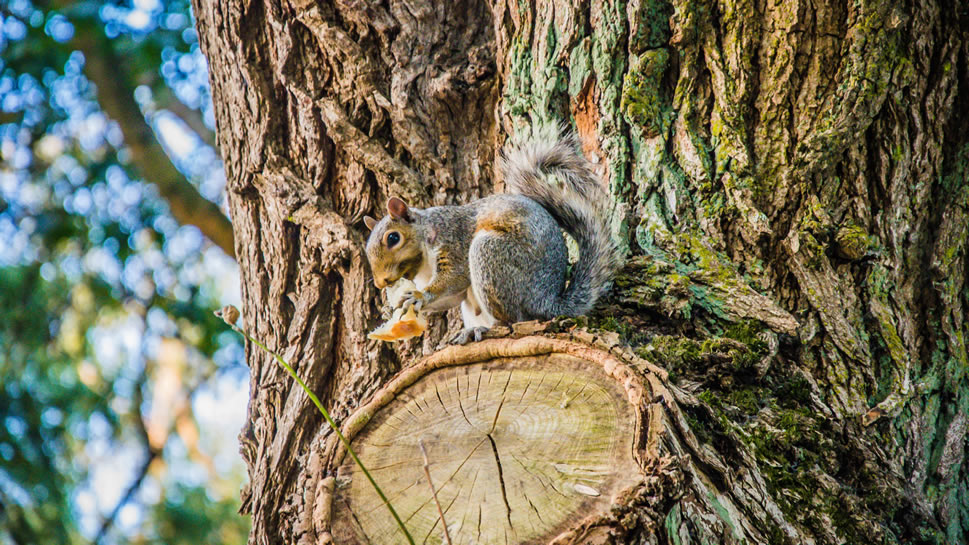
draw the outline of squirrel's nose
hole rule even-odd
[[[374,278],[374,282],[375,286],[379,289],[382,289],[386,287],[387,283],[385,279],[377,277]]]

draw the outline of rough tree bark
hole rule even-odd
[[[616,543],[965,543],[969,537],[969,474],[966,459],[969,420],[967,243],[969,214],[969,7],[955,0],[822,2],[660,0],[547,2],[332,2],[305,0],[193,1],[203,50],[208,57],[242,281],[246,327],[285,355],[340,420],[402,368],[433,349],[457,319],[438,319],[423,340],[393,347],[364,338],[378,318],[376,293],[363,256],[363,214],[379,215],[389,195],[401,195],[418,205],[458,203],[501,189],[493,168],[496,151],[514,127],[537,120],[569,120],[626,214],[615,228],[630,254],[605,311],[576,324],[591,331],[618,331],[620,343],[668,371],[672,404],[666,464],[652,469],[672,475],[664,501],[635,510],[608,539]],[[249,423],[240,436],[250,475],[243,506],[253,519],[251,543],[315,543],[324,444],[329,433],[309,401],[271,360],[251,347],[246,355],[252,371]]]

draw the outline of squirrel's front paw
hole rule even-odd
[[[416,312],[420,312],[425,303],[424,295],[418,291],[409,291],[405,292],[400,306],[406,313],[412,306]]]
[[[472,341],[477,342],[482,340],[484,334],[489,331],[490,328],[486,327],[474,327],[472,328],[465,328],[454,336],[448,341],[448,344],[464,345]]]

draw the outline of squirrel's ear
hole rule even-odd
[[[363,220],[366,226],[369,230],[373,230],[377,223],[377,219],[376,221],[373,217],[368,216],[364,216]]]
[[[410,222],[410,216],[408,206],[404,201],[397,197],[392,197],[388,202],[387,209],[392,218],[397,219],[402,219]]]

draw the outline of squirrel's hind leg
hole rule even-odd
[[[472,340],[476,342],[482,340],[482,335],[495,325],[496,321],[495,317],[490,314],[486,308],[479,304],[475,296],[472,288],[468,288],[465,298],[460,305],[464,329],[448,340],[448,344],[466,344]]]

